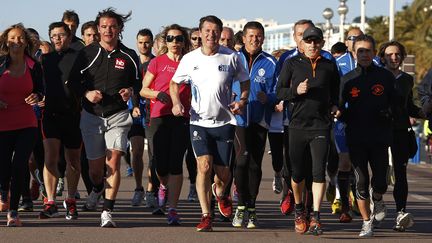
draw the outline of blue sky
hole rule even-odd
[[[306,18],[311,19],[315,22],[324,22],[322,12],[327,6],[334,10],[333,24],[339,24],[339,15],[337,14],[338,0],[265,0],[260,4],[256,4],[257,0],[224,0],[212,1],[184,0],[180,1],[162,0],[151,1],[141,0],[106,0],[102,1],[94,0],[72,0],[68,1],[56,0],[30,1],[25,0],[2,1],[2,13],[0,17],[0,31],[15,23],[21,22],[27,27],[35,28],[43,38],[47,40],[48,25],[52,22],[60,20],[63,12],[67,9],[75,10],[79,14],[81,23],[94,19],[98,11],[108,7],[115,7],[120,14],[132,11],[131,20],[125,24],[124,43],[131,48],[135,48],[135,37],[138,30],[142,28],[149,28],[155,33],[159,32],[163,26],[175,23],[188,27],[196,27],[200,17],[211,14],[228,20],[244,18],[251,20],[256,18],[273,19],[281,24],[292,23],[299,19]],[[389,0],[366,0],[366,16],[370,17],[382,15],[388,16],[389,10]],[[360,15],[360,0],[347,0],[349,11],[347,17],[348,22]],[[396,0],[396,10],[400,10],[404,5],[412,3],[414,0]]]

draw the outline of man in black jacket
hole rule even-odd
[[[68,195],[64,203],[67,209],[66,215],[66,219],[76,219],[78,216],[76,205],[75,196],[80,175],[80,155],[82,140],[79,126],[80,120],[80,110],[79,103],[75,95],[71,92],[67,86],[70,70],[77,56],[78,52],[69,46],[72,36],[71,32],[66,24],[62,22],[55,22],[49,25],[49,33],[51,41],[55,51],[42,55],[42,64],[44,72],[46,89],[44,113],[42,121],[44,151],[45,149],[44,182],[47,194],[47,201],[39,216],[42,219],[58,216],[58,212],[55,200],[57,182],[59,178],[58,167],[60,156],[60,147],[64,145],[64,157],[67,164]]]
[[[358,204],[363,220],[363,225],[359,237],[373,237],[373,220],[382,221],[387,213],[382,196],[387,190],[386,176],[388,165],[388,149],[392,140],[392,111],[394,107],[395,99],[394,85],[395,79],[391,72],[372,64],[375,53],[375,41],[371,36],[361,35],[354,40],[354,56],[357,62],[357,67],[342,77],[342,84],[340,104],[341,113],[340,120],[346,123],[346,139],[356,178],[357,189],[355,194],[358,200]],[[372,170],[371,191],[369,194],[369,181],[368,162]],[[371,197],[371,213],[367,200]]]
[[[330,138],[331,114],[337,111],[339,87],[339,74],[335,63],[321,56],[320,52],[324,43],[322,31],[315,27],[309,27],[303,34],[303,39],[301,43],[304,52],[285,61],[281,70],[277,87],[277,98],[289,102],[291,118],[289,128],[289,155],[291,159],[292,173],[292,185],[295,201],[295,231],[302,234],[307,231],[314,234],[322,234],[320,219],[320,208],[325,189],[325,172]],[[307,228],[307,222],[302,198],[302,194],[305,184],[305,176],[312,174],[313,182],[312,188],[313,198],[313,216],[311,220],[309,230]]]
[[[101,227],[116,227],[111,215],[120,183],[120,159],[127,149],[127,134],[132,124],[132,119],[128,110],[127,102],[133,93],[132,88],[136,82],[140,82],[140,74],[138,68],[138,57],[134,51],[126,47],[120,42],[119,35],[123,31],[124,23],[131,15],[120,15],[109,8],[99,12],[96,21],[101,39],[99,43],[94,43],[81,50],[71,73],[70,84],[78,95],[82,97],[81,130],[89,164],[89,170],[94,186],[92,191],[87,199],[86,209],[95,209],[99,199],[104,189],[103,172],[104,163],[107,167],[107,186],[105,190],[106,194],[101,219]]]

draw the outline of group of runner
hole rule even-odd
[[[132,206],[140,206],[145,198],[146,205],[154,209],[153,214],[167,215],[168,225],[178,225],[182,222],[177,208],[183,181],[183,161],[186,157],[191,184],[188,200],[199,200],[202,216],[196,231],[212,231],[215,201],[223,220],[231,220],[233,227],[257,228],[258,224],[256,201],[262,176],[262,163],[267,137],[270,143],[274,171],[273,192],[282,194],[280,206],[282,214],[294,213],[295,231],[301,234],[322,235],[321,206],[326,190],[326,171],[330,180],[326,195],[341,223],[351,222],[355,210],[364,219],[359,237],[373,237],[373,230],[387,215],[382,195],[387,191],[388,148],[391,147],[396,181],[393,193],[397,212],[394,229],[401,232],[413,225],[413,216],[406,212],[408,190],[406,167],[411,154],[410,133],[410,117],[426,119],[425,111],[413,104],[413,78],[399,69],[406,55],[404,46],[394,40],[383,45],[375,57],[375,40],[356,27],[349,30],[345,43],[336,44],[332,53],[322,50],[324,43],[323,32],[308,19],[295,22],[293,38],[298,46],[291,50],[280,50],[272,55],[262,50],[265,30],[261,22],[251,21],[245,24],[242,32],[236,35],[215,16],[209,15],[200,19],[198,28],[189,30],[177,24],[167,26],[155,38],[149,29],[139,30],[136,37],[138,54],[121,43],[121,33],[131,14],[122,15],[109,8],[99,12],[95,20],[82,25],[82,40],[75,36],[79,23],[78,15],[73,11],[66,11],[61,21],[49,24],[50,44],[46,51],[35,32],[16,24],[3,31],[0,37],[0,164],[1,211],[7,211],[7,226],[22,226],[18,211],[32,211],[29,170],[43,193],[44,207],[38,217],[44,219],[58,216],[57,187],[62,169],[67,181],[67,195],[63,203],[67,220],[78,219],[77,188],[81,173],[88,195],[82,211],[96,210],[103,195],[101,227],[115,227],[113,211],[121,180],[120,163],[122,156],[130,152],[136,186],[131,202]],[[148,185],[143,186],[144,165],[143,161],[144,139],[148,140]],[[234,211],[232,197],[236,197],[237,205]],[[58,167],[59,161],[65,161],[65,168]],[[369,180],[368,163],[373,175]]]

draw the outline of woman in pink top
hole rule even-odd
[[[0,209],[4,210],[7,208],[8,192],[10,189],[10,194],[9,211],[7,215],[7,226],[21,226],[17,211],[22,188],[25,186],[25,174],[28,173],[28,161],[36,140],[37,128],[37,120],[34,112],[32,108],[39,100],[43,89],[42,72],[40,65],[31,58],[31,50],[33,50],[36,42],[30,36],[22,24],[16,24],[6,29],[0,36],[0,146],[0,184],[1,200]]]
[[[180,222],[176,209],[182,185],[183,178],[182,171],[183,157],[189,142],[189,117],[176,117],[171,113],[172,105],[169,93],[169,83],[175,72],[183,55],[187,53],[190,44],[187,31],[182,27],[176,24],[174,24],[165,28],[162,33],[166,45],[162,55],[152,59],[143,80],[143,86],[140,92],[140,95],[151,100],[150,109],[150,119],[149,134],[147,134],[147,138],[153,141],[153,145],[154,161],[156,168],[157,175],[160,181],[160,187],[158,192],[159,202],[159,208],[154,211],[154,215],[164,213],[165,204],[167,199],[169,204],[168,219],[168,225],[178,225]],[[190,103],[190,87],[185,85],[181,87],[180,94],[186,104]],[[189,107],[185,107],[187,115]]]

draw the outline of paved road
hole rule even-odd
[[[19,228],[8,228],[3,226],[6,224],[5,213],[0,213],[0,242],[101,242],[199,242],[272,242],[310,242],[318,240],[325,242],[344,242],[358,239],[358,235],[361,224],[361,220],[357,217],[350,224],[340,224],[331,212],[329,204],[325,202],[322,215],[324,230],[324,235],[318,237],[312,236],[302,236],[293,232],[293,216],[281,216],[278,206],[279,195],[274,194],[271,189],[272,172],[270,157],[266,152],[264,157],[263,168],[263,179],[257,205],[260,228],[255,230],[235,229],[228,223],[215,223],[213,233],[199,233],[194,230],[199,218],[199,206],[197,202],[192,203],[185,201],[189,185],[189,181],[185,178],[183,191],[179,208],[182,220],[182,226],[171,227],[167,226],[165,217],[151,215],[150,210],[142,207],[130,207],[130,201],[134,185],[133,178],[123,178],[120,191],[116,205],[114,217],[119,227],[114,229],[99,228],[100,213],[92,212],[81,212],[78,221],[67,221],[63,217],[49,220],[37,220],[37,211],[41,210],[41,202],[36,203],[35,212],[20,214],[25,227]],[[391,230],[395,214],[395,206],[391,194],[394,188],[389,188],[389,192],[385,196],[389,210],[388,215],[381,228],[376,230],[375,237],[368,241],[379,242],[432,242],[432,166],[427,164],[409,166],[408,175],[410,186],[409,204],[408,208],[415,218],[415,225],[406,232],[401,233]],[[84,195],[83,186],[80,184],[81,194]],[[63,208],[59,212],[64,213]]]

